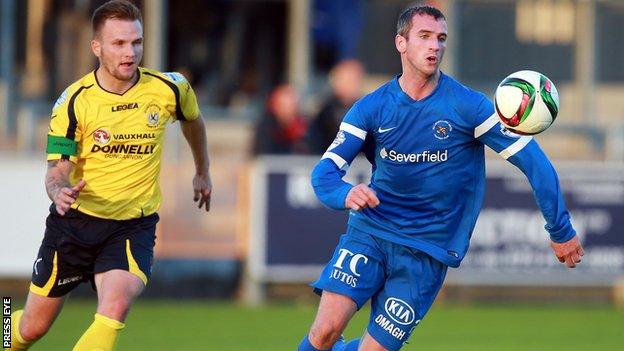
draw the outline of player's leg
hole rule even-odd
[[[7,350],[11,351],[26,350],[36,341],[45,335],[57,317],[63,307],[64,297],[50,297],[42,296],[29,292],[24,310],[15,311],[11,316],[12,320],[12,347]]]
[[[94,275],[98,296],[98,302],[97,313],[120,322],[124,322],[132,304],[144,289],[145,285],[142,279],[127,271],[117,269]]]
[[[323,350],[330,350],[340,337],[350,320],[357,310],[357,305],[350,297],[328,291],[324,291],[321,297],[316,317],[308,335],[308,340],[316,349]]]
[[[446,274],[447,266],[437,261],[423,252],[396,244],[387,242],[384,246],[387,256],[392,257],[392,262],[388,267],[388,276],[382,289],[371,298],[371,315],[366,333],[362,339],[359,351],[397,351],[406,343],[411,334],[430,308],[441,287]]]
[[[98,294],[98,307],[93,322],[74,347],[73,351],[81,351],[100,350],[105,351],[114,350],[115,345],[118,337],[118,333],[124,328],[124,322],[133,301],[139,296],[145,285],[141,279],[128,271],[116,269],[95,275],[95,282]]]
[[[140,295],[147,283],[153,259],[153,249],[155,242],[155,227],[159,217],[155,214],[150,216],[121,222],[116,226],[96,259],[94,271],[95,275],[94,279],[98,295],[98,306],[93,322],[76,344],[73,351],[89,351],[93,350],[106,351],[114,350],[120,331],[125,327],[124,322],[134,300]]]
[[[367,234],[349,228],[347,234],[342,236],[332,258],[321,273],[320,277],[313,285],[317,293],[322,293],[316,318],[308,334],[303,339],[299,345],[298,351],[308,351],[325,350],[342,351],[352,349],[344,347],[355,343],[346,343],[340,337],[352,316],[371,296],[383,286],[384,280],[384,263],[385,259],[379,249],[377,239]]]
[[[389,350],[387,349],[373,338],[366,330],[363,336],[360,340],[359,348],[356,350],[377,351],[385,351]]]
[[[66,295],[82,282],[91,259],[88,249],[73,240],[69,233],[73,231],[74,226],[80,226],[72,212],[63,217],[52,211],[46,220],[46,228],[43,240],[33,267],[30,289],[24,310],[17,310],[12,316],[13,334],[11,350],[27,350],[30,345],[45,335],[59,314],[64,302]]]

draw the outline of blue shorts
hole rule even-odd
[[[346,235],[342,235],[331,260],[323,270],[319,279],[312,284],[318,294],[325,290],[347,296],[354,300],[359,310],[371,298],[371,313],[367,331],[371,336],[388,350],[399,350],[407,340],[416,326],[428,311],[441,287],[448,267],[421,251],[382,239],[349,227]]]

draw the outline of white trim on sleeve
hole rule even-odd
[[[332,152],[325,152],[322,157],[322,159],[331,159],[341,170],[347,163],[347,161],[337,154]]]
[[[507,159],[512,156],[514,155],[525,147],[533,138],[532,136],[522,136],[515,142],[505,149],[503,151],[499,152],[499,155],[505,159]]]
[[[484,134],[496,125],[498,124],[499,120],[499,119],[495,112],[494,114],[487,119],[474,129],[474,137],[477,138]]]
[[[353,125],[343,122],[342,122],[339,129],[349,133],[363,140],[365,140],[367,133],[365,130],[360,129],[357,127]]]

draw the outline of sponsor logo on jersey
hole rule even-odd
[[[92,134],[96,143],[92,147],[90,151],[93,153],[104,153],[106,158],[127,159],[142,159],[144,155],[148,155],[153,154],[156,146],[156,144],[129,144],[127,141],[151,139],[156,139],[157,137],[156,133],[152,132],[142,133],[126,133],[112,134],[103,128],[99,128]],[[118,143],[110,143],[111,139],[120,142]]]
[[[393,297],[389,297],[386,301],[384,306],[385,310],[389,317],[397,323],[404,325],[409,325],[414,322],[415,318],[415,313],[411,306],[404,301],[400,299]]]
[[[388,150],[387,151],[385,147],[380,150],[380,157],[385,160],[389,160],[401,163],[410,163],[433,162],[444,162],[448,160],[448,150],[443,151],[439,150],[434,152],[427,150],[420,153],[401,153],[394,150]]]
[[[161,110],[159,106],[155,104],[150,104],[147,108],[146,114],[147,122],[147,126],[150,127],[154,127],[158,126],[160,115],[160,110]]]
[[[387,132],[396,128],[397,127],[392,127],[383,129],[381,126],[378,129],[378,133],[383,133]]]
[[[103,128],[99,128],[93,133],[93,137],[96,143],[101,144],[99,145],[104,145],[108,144],[111,138],[111,134],[105,129]]]
[[[93,145],[91,152],[100,152],[108,154],[115,154],[138,155],[147,155],[153,153],[156,145],[152,144],[146,145],[117,144],[115,145],[107,145],[103,146]]]
[[[114,134],[113,137],[116,140],[131,140],[150,139],[154,139],[156,138],[156,134],[152,132],[153,133],[134,133],[118,134]]]
[[[440,120],[436,122],[435,122],[433,126],[434,136],[436,138],[442,140],[449,138],[452,128],[451,124],[448,121],[444,120]]]
[[[330,279],[338,280],[352,287],[356,287],[358,278],[361,275],[358,271],[358,265],[363,265],[367,264],[369,259],[364,255],[358,253],[354,253],[346,249],[340,249],[338,258],[333,266],[334,268],[331,273]],[[343,267],[348,261],[348,272]]]
[[[346,136],[344,132],[345,131],[339,130],[335,138],[332,143],[329,147],[327,151],[329,151],[333,149],[342,144],[346,140]]]
[[[138,103],[134,102],[136,103],[121,104],[121,105],[114,106],[111,108],[112,112],[124,111],[125,110],[137,109],[139,107]]]

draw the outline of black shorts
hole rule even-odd
[[[159,218],[157,214],[130,220],[115,220],[96,218],[72,209],[63,216],[59,216],[52,204],[49,216],[46,220],[46,231],[37,258],[34,263],[30,291],[39,295],[51,297],[58,297],[66,295],[83,282],[92,281],[95,274],[115,269],[126,270],[138,276],[146,284],[151,272],[155,239],[155,229]]]

